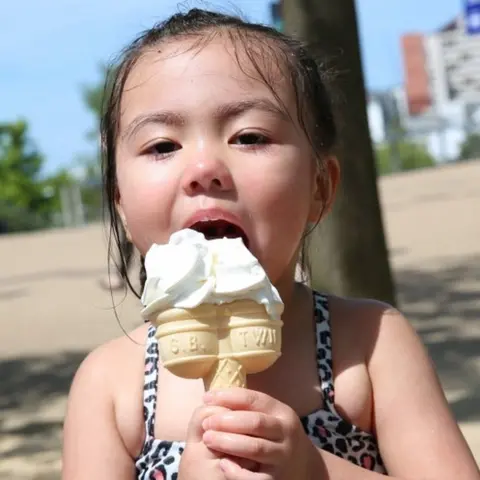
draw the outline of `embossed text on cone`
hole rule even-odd
[[[247,374],[257,373],[270,367],[281,354],[281,334],[282,320],[272,320],[263,306],[251,300],[241,300],[221,305],[205,304],[193,309],[170,309],[151,316],[150,321],[157,327],[156,336],[163,365],[175,375],[185,378],[203,378],[206,389],[240,386],[245,387]]]
[[[150,321],[157,327],[156,336],[158,343],[160,357],[164,367],[179,377],[195,379],[205,377],[216,363],[218,355],[217,312],[215,305],[205,304],[193,309],[183,309],[179,308],[169,309],[154,316]]]

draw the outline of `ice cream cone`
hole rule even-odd
[[[207,239],[203,233],[188,228],[173,233],[166,245],[153,244],[145,256],[145,268],[147,276],[141,299],[143,305],[142,316],[155,326],[160,356],[163,366],[176,375],[185,378],[203,378],[207,389],[235,386],[246,386],[246,376],[268,369],[281,354],[281,316],[284,306],[278,291],[271,283],[259,262],[246,247],[241,238],[219,238]]]
[[[275,320],[270,317],[264,306],[251,300],[239,300],[225,305],[223,315],[224,322],[220,324],[220,341],[219,352],[221,356],[232,356],[243,365],[248,375],[266,370],[276,361],[281,354],[281,328],[284,323],[280,320]],[[228,333],[228,342],[224,341],[222,333],[224,327]]]
[[[246,375],[262,371],[271,366],[280,355],[282,321],[272,320],[262,305],[250,300],[241,300],[221,305],[205,304],[193,309],[170,309],[152,316],[149,320],[157,327],[156,334],[163,366],[176,375],[185,378],[203,378],[206,390],[215,388],[246,387]]]
[[[203,378],[205,389],[206,391],[216,389],[225,389],[233,387],[237,387],[246,388],[246,372],[244,367],[237,359],[230,357],[226,357],[218,360],[208,374]]]
[[[201,378],[207,375],[217,361],[218,355],[218,341],[217,334],[218,330],[217,309],[215,305],[206,304],[193,309],[184,309],[176,308],[163,311],[150,317],[150,321],[156,328],[156,336],[158,343],[160,357],[164,366],[175,375],[185,378]]]

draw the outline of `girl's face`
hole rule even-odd
[[[122,98],[120,125],[117,148],[118,211],[133,242],[143,255],[153,243],[166,243],[173,232],[191,226],[211,236],[243,235],[249,248],[266,270],[274,284],[292,274],[297,252],[307,223],[316,221],[324,204],[317,169],[304,133],[298,126],[294,95],[273,58],[267,67],[276,92],[288,110],[288,115],[268,87],[264,84],[246,56],[239,51],[236,59],[234,47],[223,38],[219,36],[201,49],[191,48],[190,41],[179,41],[162,44],[161,48],[144,54],[128,77]]]

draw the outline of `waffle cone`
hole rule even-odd
[[[205,389],[206,391],[216,389],[225,389],[233,387],[237,387],[246,388],[246,371],[242,364],[236,358],[223,358],[218,360],[210,372],[203,378]]]
[[[150,321],[156,328],[156,336],[158,343],[160,357],[164,366],[175,375],[185,378],[203,378],[213,367],[218,359],[218,331],[217,310],[214,305],[202,305],[194,309],[170,309],[152,316]]]
[[[234,302],[219,305],[205,304],[193,309],[171,309],[149,316],[151,323],[156,326],[156,336],[163,365],[175,375],[185,378],[203,378],[206,390],[246,386],[246,375],[260,372],[270,367],[280,355],[282,321],[271,319],[264,306],[250,300],[239,300]]]

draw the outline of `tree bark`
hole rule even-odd
[[[336,152],[342,168],[341,182],[333,210],[312,235],[310,253],[313,287],[340,295],[373,298],[395,304],[395,296],[387,249],[377,188],[375,160],[368,124],[365,90],[355,5],[355,0],[283,0],[283,11],[286,32],[307,42],[329,71],[331,66],[337,73],[336,77],[328,87],[332,94],[332,101],[339,131],[339,140]]]

